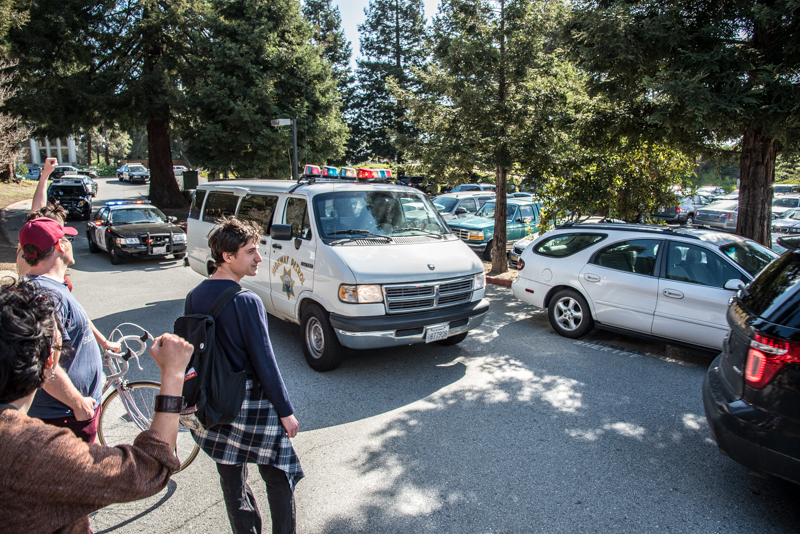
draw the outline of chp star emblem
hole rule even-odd
[[[290,270],[284,267],[282,277],[282,289],[287,295],[287,299],[289,299],[293,296],[295,296],[293,290],[294,282]]]

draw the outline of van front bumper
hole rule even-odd
[[[331,314],[330,321],[341,344],[351,349],[367,349],[400,346],[425,342],[428,328],[449,324],[449,337],[463,333],[479,326],[483,321],[489,308],[489,303],[485,298],[479,301],[452,307],[414,313],[363,317],[353,317]]]

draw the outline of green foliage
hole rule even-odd
[[[292,130],[288,127],[272,127],[271,120],[279,118],[297,118],[297,128],[299,165],[336,159],[343,155],[346,129],[341,118],[336,78],[332,75],[331,64],[321,58],[319,48],[311,43],[312,28],[302,16],[298,3],[263,0],[212,1],[213,9],[206,15],[203,34],[198,35],[189,59],[192,69],[183,75],[185,98],[182,104],[180,124],[187,153],[193,163],[218,172],[231,171],[240,176],[287,177],[291,175]]]
[[[554,220],[561,222],[594,215],[627,220],[636,220],[641,216],[660,211],[662,207],[676,204],[679,190],[691,190],[691,178],[694,174],[695,163],[692,159],[673,149],[657,145],[653,146],[646,144],[625,144],[618,150],[585,156],[583,165],[577,166],[572,172],[546,177],[537,193],[544,202],[543,220],[552,225]]]
[[[112,177],[116,176],[116,172],[117,168],[115,165],[109,165],[101,164],[96,166],[98,176],[105,177]]]
[[[775,174],[775,181],[779,182],[800,183],[800,155],[792,154],[794,155],[779,155],[777,159]]]
[[[395,135],[409,137],[417,136],[415,128],[404,119],[404,107],[396,102],[386,82],[390,77],[401,90],[414,91],[420,86],[413,71],[423,66],[426,59],[424,44],[425,33],[422,0],[370,0],[365,22],[358,26],[361,46],[361,58],[357,59],[356,84],[352,106],[348,112],[348,123],[352,125],[352,136],[348,145],[347,159],[356,163],[378,157],[389,160],[404,159],[394,142]]]

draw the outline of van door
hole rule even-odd
[[[271,247],[270,232],[273,215],[279,198],[276,194],[250,194],[241,199],[236,216],[240,219],[257,223],[262,228],[262,236],[257,244],[263,261],[256,275],[252,277],[244,277],[241,281],[242,286],[255,292],[262,300],[268,313],[275,315],[272,303],[270,288],[270,264],[269,260]]]
[[[292,226],[292,239],[288,241],[271,241],[269,247],[269,270],[271,297],[276,316],[295,321],[300,320],[296,315],[298,298],[304,291],[313,291],[314,272],[317,237],[312,230],[308,203],[306,197],[286,197],[281,215],[274,220]]]

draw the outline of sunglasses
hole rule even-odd
[[[73,242],[74,238],[74,236],[70,235],[65,235],[60,239],[65,239],[69,242]]]

